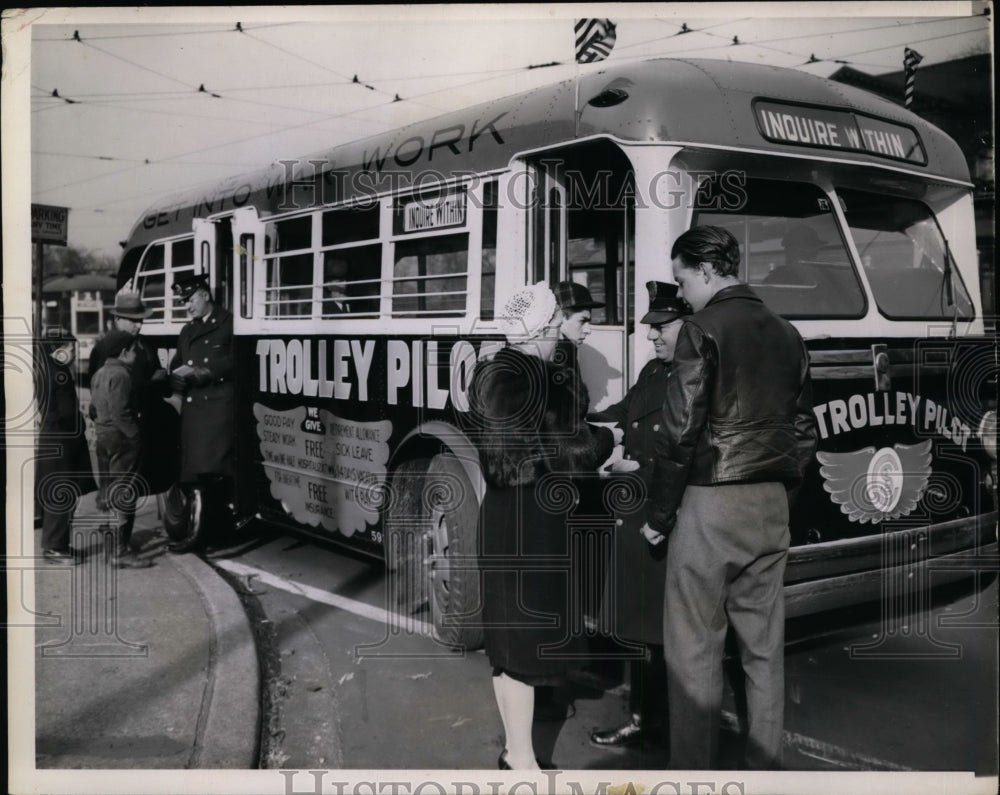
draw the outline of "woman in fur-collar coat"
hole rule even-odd
[[[594,428],[584,421],[588,405],[587,389],[569,371],[550,362],[558,339],[555,297],[543,282],[514,294],[503,311],[509,345],[476,368],[470,388],[470,404],[486,489],[480,513],[480,569],[483,579],[483,612],[486,652],[493,667],[493,684],[507,744],[497,763],[501,769],[538,769],[531,738],[535,686],[556,684],[586,651],[582,637],[573,634],[569,620],[570,550],[566,519],[576,492],[570,481],[574,474],[594,470],[608,458],[618,437],[607,428]]]

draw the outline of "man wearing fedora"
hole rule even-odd
[[[150,344],[140,336],[143,322],[153,312],[143,304],[139,293],[123,290],[116,295],[115,304],[111,311],[113,331],[121,331],[134,337],[135,360],[130,366],[131,380],[140,430],[146,450],[157,450],[157,459],[144,461],[140,474],[153,493],[164,490],[168,484],[156,474],[169,450],[169,446],[158,442],[164,405],[162,398],[169,394],[166,370],[159,365],[156,352]],[[88,382],[92,384],[95,375],[108,358],[108,339],[112,336],[109,331],[95,343],[88,365]],[[107,510],[106,492],[109,479],[108,461],[99,448],[97,453],[99,489],[97,499],[98,510]],[[96,409],[91,405],[89,413],[91,421],[96,421]]]
[[[180,482],[192,484],[206,475],[232,477],[234,470],[235,405],[233,339],[233,316],[227,309],[213,302],[210,288],[205,275],[198,274],[173,283],[173,291],[185,304],[191,319],[181,330],[175,355],[170,363],[170,381],[175,391],[183,395],[181,413],[181,455]]]
[[[641,498],[651,487],[656,451],[654,442],[661,429],[661,411],[671,370],[677,338],[689,309],[677,296],[678,288],[673,284],[651,281],[646,284],[649,295],[649,311],[639,322],[648,325],[647,339],[653,342],[655,357],[644,366],[634,385],[620,402],[587,418],[594,421],[617,423],[624,431],[624,457],[612,465],[612,478],[632,480],[631,487],[623,482],[621,486],[637,496],[636,504],[615,512],[613,563],[605,582],[600,622],[605,631],[617,639],[637,648],[629,668],[629,717],[621,726],[591,732],[592,744],[605,748],[619,748],[638,745],[657,733],[662,737],[666,683],[666,672],[663,654],[663,611],[649,608],[662,600],[666,578],[665,547],[651,547],[639,532],[643,518]]]

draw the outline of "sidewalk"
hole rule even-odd
[[[84,562],[75,566],[46,565],[40,556],[39,531],[35,535],[39,563],[36,572],[35,689],[36,767],[40,768],[111,769],[256,768],[260,720],[260,678],[252,631],[238,596],[213,568],[194,554],[174,555],[167,550],[153,499],[146,499],[137,516],[133,544],[140,556],[155,561],[149,569],[118,569],[106,566],[93,493],[80,500],[70,544],[84,552]]]

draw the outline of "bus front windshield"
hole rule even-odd
[[[842,188],[837,191],[855,244],[878,308],[885,316],[896,319],[970,319],[973,314],[972,302],[950,256],[945,239],[933,215],[927,206],[915,200]]]
[[[863,317],[866,307],[864,293],[843,240],[828,196],[815,185],[796,181],[747,178],[743,186],[743,201],[726,203],[717,193],[718,184],[710,181],[703,183],[696,197],[696,209],[693,225],[716,225],[728,229],[739,241],[743,259],[741,276],[773,311],[786,317],[817,319]]]

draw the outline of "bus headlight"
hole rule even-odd
[[[986,412],[981,421],[978,431],[983,447],[989,457],[995,462],[997,459],[997,413],[994,409]]]

